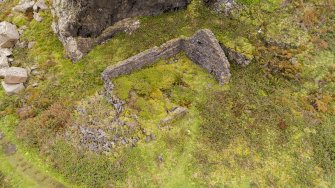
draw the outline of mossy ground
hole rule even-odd
[[[7,1],[1,8],[0,18],[11,21],[20,26],[26,23],[28,27],[21,40],[37,42],[32,49],[16,49],[14,53],[16,64],[22,66],[30,66],[37,65],[39,74],[31,76],[25,93],[18,96],[8,97],[0,89],[0,130],[5,133],[9,140],[17,144],[20,152],[36,167],[69,187],[77,186],[100,187],[109,185],[119,187],[220,187],[224,186],[241,187],[257,186],[262,187],[288,186],[295,187],[333,187],[335,183],[335,152],[334,145],[335,135],[334,128],[335,122],[334,83],[335,79],[334,56],[334,22],[331,15],[333,11],[318,8],[317,3],[331,3],[331,1],[311,1],[304,4],[294,1],[282,11],[278,11],[281,2],[275,1],[256,3],[248,3],[247,9],[228,18],[212,13],[198,1],[193,1],[187,10],[164,14],[156,17],[141,17],[141,28],[131,35],[120,34],[103,45],[98,46],[82,60],[74,65],[66,59],[64,49],[50,28],[52,20],[49,10],[42,14],[44,21],[39,23],[19,14],[8,17],[11,8],[17,1]],[[245,69],[232,64],[232,82],[224,87],[220,87],[210,75],[192,63],[182,54],[177,56],[178,61],[162,60],[154,66],[114,80],[117,86],[116,94],[129,102],[123,115],[136,114],[139,118],[139,125],[156,135],[156,139],[148,143],[140,141],[135,148],[124,147],[109,155],[100,155],[79,149],[63,139],[63,135],[75,117],[75,106],[102,91],[103,85],[100,75],[105,68],[151,47],[181,36],[190,36],[200,28],[212,29],[219,41],[251,57],[255,55],[255,61]],[[22,173],[18,172],[8,163],[2,162],[0,166],[0,186],[25,187],[32,182],[22,182]],[[190,112],[182,119],[162,128],[158,126],[160,120],[166,116],[166,110],[174,106],[186,106]],[[284,48],[276,45],[266,46],[263,42],[263,38],[279,40],[289,46]],[[99,103],[98,113],[105,113],[102,109],[106,103]],[[129,95],[133,90],[137,94],[135,99]],[[261,37],[259,33],[260,28],[266,33]],[[296,62],[289,62],[292,56],[296,57]],[[38,88],[31,87],[32,83],[38,83]],[[306,28],[299,26],[301,20]]]

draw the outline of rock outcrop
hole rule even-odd
[[[53,12],[55,19],[53,26],[54,31],[58,34],[60,39],[68,52],[68,57],[75,61],[81,59],[93,46],[91,40],[100,36],[107,28],[120,21],[129,18],[145,15],[156,15],[164,12],[173,11],[184,8],[189,4],[190,0],[148,0],[144,1],[134,0],[127,0],[123,1],[115,0],[79,0],[75,1],[67,0],[53,0]],[[82,52],[82,45],[85,46]]]

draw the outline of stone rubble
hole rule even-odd
[[[31,71],[32,70],[18,67],[10,67],[10,64],[15,64],[12,55],[13,55],[12,50],[14,46],[18,48],[32,48],[35,44],[35,42],[31,42],[19,41],[20,36],[27,28],[27,26],[21,26],[18,30],[15,25],[5,21],[1,21],[0,24],[0,78],[5,78],[2,82],[2,86],[5,91],[8,95],[16,94],[25,89],[24,83],[27,81]],[[45,10],[49,8],[47,4],[42,0],[37,0],[35,3],[35,0],[21,0],[18,5],[12,8],[12,11],[15,12],[25,13],[29,11],[33,12],[33,17],[37,22],[41,22],[43,19],[39,14],[39,10]],[[36,84],[32,87],[35,87],[39,84]],[[0,2],[4,2],[2,0]]]
[[[36,2],[33,0],[21,0],[19,4],[17,6],[13,7],[12,11],[17,12],[25,13],[29,11],[32,12],[33,12],[33,17],[37,22],[41,22],[43,19],[39,14],[39,10],[44,10],[48,9],[48,7],[45,3],[44,0],[39,0]]]
[[[13,55],[11,48],[15,46],[18,42],[20,36],[16,26],[8,22],[4,21],[0,23],[0,78],[4,78],[1,84],[7,95],[11,95],[16,94],[25,89],[24,84],[28,79],[28,75],[26,69],[17,67],[10,67],[10,65],[13,61],[12,55]]]

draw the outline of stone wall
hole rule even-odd
[[[105,95],[109,103],[113,104],[118,113],[122,112],[122,106],[125,102],[120,100],[117,96],[113,95],[114,84],[112,83],[111,79],[124,75],[129,74],[137,70],[150,66],[162,58],[169,58],[183,51],[185,51],[188,57],[195,63],[207,70],[211,74],[222,84],[229,82],[230,76],[230,64],[224,52],[214,35],[210,30],[204,29],[198,31],[195,35],[189,38],[183,39],[178,38],[170,41],[158,47],[154,47],[118,63],[118,64],[110,66],[102,73],[102,78],[105,84]]]
[[[183,44],[183,48],[190,59],[205,69],[210,73],[213,74],[216,79],[222,84],[229,82],[230,76],[230,65],[228,60],[225,54],[217,40],[214,35],[210,30],[204,29],[206,30],[201,30],[197,32],[194,36],[186,40]]]

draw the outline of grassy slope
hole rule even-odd
[[[97,156],[93,154],[79,154],[69,145],[62,142],[46,145],[51,152],[42,152],[41,158],[38,157],[39,148],[28,149],[26,143],[32,143],[28,138],[20,142],[21,152],[31,154],[26,157],[44,171],[52,169],[44,163],[55,165],[52,175],[62,179],[55,171],[59,172],[70,182],[89,186],[111,184],[143,187],[154,186],[173,187],[219,186],[223,185],[244,186],[256,185],[260,186],[289,185],[313,186],[320,185],[331,186],[334,181],[333,161],[327,160],[333,156],[332,141],[334,137],[332,111],[333,106],[329,105],[325,112],[316,112],[308,101],[312,91],[317,89],[313,80],[322,73],[329,74],[327,67],[331,64],[334,57],[331,52],[326,51],[317,56],[311,56],[309,60],[304,55],[301,59],[306,61],[303,73],[303,84],[283,79],[277,75],[270,78],[265,77],[259,64],[254,64],[246,68],[233,67],[233,82],[224,88],[218,88],[214,80],[203,71],[194,66],[183,57],[175,64],[167,65],[163,62],[152,68],[118,79],[120,96],[127,98],[128,90],[137,86],[131,85],[140,78],[148,79],[150,88],[157,88],[160,78],[151,73],[158,71],[179,69],[189,86],[185,91],[172,88],[177,97],[172,103],[181,105],[192,98],[191,111],[184,119],[173,124],[171,130],[158,130],[156,124],[164,114],[161,106],[167,102],[151,90],[145,91],[140,109],[141,124],[157,135],[157,140],[149,143],[140,142],[134,149],[122,149],[117,155],[123,159],[120,166],[109,165],[116,161],[115,156]],[[258,28],[252,19],[242,17],[243,23],[221,18],[212,14],[200,6],[195,0],[188,10],[152,18],[142,18],[142,27],[131,36],[120,34],[107,43],[97,47],[78,64],[72,64],[64,58],[64,52],[60,43],[50,30],[51,17],[49,13],[43,14],[45,19],[42,23],[30,22],[23,39],[37,42],[33,49],[16,50],[15,55],[16,61],[23,66],[38,64],[41,75],[31,77],[30,83],[39,82],[38,88],[27,88],[25,104],[33,106],[32,121],[39,121],[39,117],[51,104],[59,102],[71,108],[77,100],[85,100],[102,89],[101,72],[108,66],[155,45],[159,45],[170,39],[180,36],[191,36],[198,28],[209,28],[213,30],[220,41],[245,53],[251,55],[257,46],[254,42]],[[23,106],[18,97],[8,97],[1,95],[1,128],[15,140],[15,127],[11,122],[17,122],[16,108]],[[27,23],[23,16],[8,18],[19,25]],[[8,165],[1,165],[0,169],[7,175],[16,172]],[[19,174],[11,177],[14,187],[24,184],[16,178]],[[327,84],[324,92],[331,91],[333,85]],[[159,155],[163,155],[164,163],[156,162]],[[282,121],[288,126],[283,130],[278,126]],[[24,117],[20,127],[29,125]],[[150,116],[151,110],[154,105],[154,116]],[[166,76],[163,81],[176,78]],[[191,95],[184,95],[193,91],[197,94]],[[259,14],[265,20],[270,18]],[[271,37],[278,34],[270,32]],[[208,89],[208,82],[213,88]],[[310,122],[322,122],[316,124]]]

